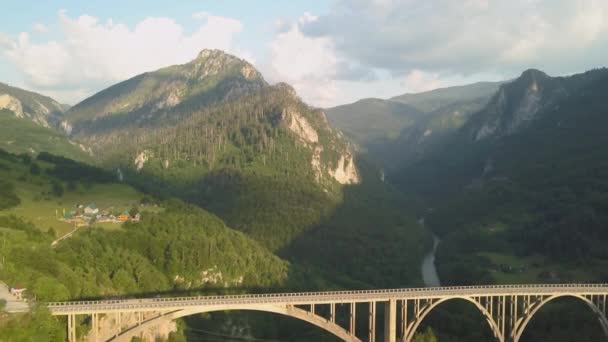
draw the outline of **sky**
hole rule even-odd
[[[604,66],[608,58],[608,0],[264,0],[200,0],[160,1],[148,0],[64,1],[2,0],[3,16],[0,22],[0,81],[50,96],[63,103],[74,104],[111,85],[144,72],[193,60],[200,50],[207,48],[221,49],[245,59],[255,65],[270,83],[289,82],[304,100],[315,107],[330,107],[368,97],[388,98],[397,95],[468,83],[512,79],[528,68],[540,69],[552,75],[566,75]]]

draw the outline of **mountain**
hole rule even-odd
[[[489,99],[503,82],[478,82],[472,84],[460,86],[447,87],[419,93],[409,93],[393,97],[389,100],[407,104],[423,112],[435,112],[443,108],[454,104],[470,102],[479,99]]]
[[[538,70],[531,69],[522,73],[520,77],[500,88],[499,92],[493,96],[491,102],[466,125],[465,132],[471,135],[472,140],[479,140],[488,138],[495,139],[514,134],[523,129],[547,113],[559,109],[559,103],[563,101],[602,75],[602,71],[567,77],[561,77],[553,78]]]
[[[328,119],[366,152],[367,157],[384,169],[394,170],[418,158],[459,128],[467,121],[470,115],[483,108],[498,89],[500,82],[480,82],[475,84],[445,88],[414,94],[406,94],[386,100],[378,99],[366,99],[350,104],[327,109]]]
[[[425,113],[409,105],[396,101],[373,98],[363,99],[351,104],[343,105],[327,109],[328,118],[332,124],[339,128],[348,137],[361,146],[364,147],[377,142],[396,139],[400,134],[404,128],[411,126],[425,115]]]
[[[67,132],[76,135],[80,133],[91,134],[102,130],[130,124],[145,125],[153,125],[166,119],[179,120],[179,115],[183,115],[211,104],[236,98],[259,90],[267,85],[259,72],[250,64],[245,61],[217,50],[202,50],[195,60],[186,64],[173,66],[142,74],[108,88],[77,104],[67,112],[63,124]]]
[[[608,257],[604,252],[608,239],[604,228],[608,222],[606,213],[606,189],[608,150],[608,137],[603,130],[607,123],[608,102],[604,99],[608,86],[608,69],[597,69],[566,77],[551,77],[538,70],[526,70],[520,77],[503,85],[482,110],[474,114],[468,122],[443,144],[420,160],[394,174],[393,178],[401,189],[425,199],[427,206],[434,209],[428,215],[428,226],[444,237],[437,257],[441,277],[457,284],[484,282],[534,282],[605,281],[608,276],[604,270]],[[519,271],[509,271],[510,267],[518,267]]]
[[[55,127],[59,123],[64,112],[67,107],[48,97],[35,93],[0,83],[0,148],[15,153],[25,153],[36,154],[40,152],[48,152],[61,155],[79,160],[90,160],[91,156],[89,149],[85,146],[69,139]]]
[[[245,61],[217,50],[203,50],[193,62],[140,75],[104,90],[71,108],[66,114],[64,124],[74,137],[97,145],[103,159],[123,159],[131,162],[139,172],[149,160],[160,160],[166,169],[194,167],[206,171],[229,165],[254,165],[253,154],[265,152],[258,161],[264,166],[274,160],[273,156],[284,152],[277,149],[276,140],[287,134],[292,146],[305,147],[309,154],[310,174],[318,179],[331,178],[343,184],[356,183],[358,179],[352,153],[347,145],[329,126],[323,113],[302,103],[291,87],[285,84],[269,86],[253,66]],[[333,163],[326,160],[329,155],[335,156]],[[112,155],[117,151],[121,156]]]
[[[27,119],[43,127],[51,127],[55,125],[60,121],[61,117],[67,107],[61,104],[49,97],[25,90],[0,83],[0,110],[6,110],[10,111],[18,118],[22,118]]]
[[[102,91],[74,106],[65,115],[63,125],[75,140],[92,147],[100,165],[106,168],[119,169],[125,180],[142,190],[163,197],[177,197],[200,206],[218,215],[231,227],[242,231],[272,251],[297,262],[322,266],[326,260],[304,258],[299,251],[306,250],[315,254],[321,247],[318,240],[306,237],[331,235],[340,241],[329,252],[339,256],[333,268],[324,268],[333,277],[366,284],[399,284],[419,282],[418,262],[429,240],[423,229],[399,207],[406,200],[379,180],[378,171],[357,159],[355,150],[340,132],[331,127],[324,112],[303,103],[292,87],[286,84],[269,85],[252,65],[243,60],[217,50],[203,50],[193,61],[136,76]],[[388,254],[398,256],[404,248],[411,250],[412,257],[397,259],[400,271],[395,273],[380,257],[372,261],[376,271],[359,274],[355,261],[365,258],[369,246],[387,244]],[[376,203],[365,202],[367,197],[377,197]]]

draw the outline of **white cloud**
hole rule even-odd
[[[192,59],[204,48],[215,48],[237,53],[242,56],[251,56],[246,52],[236,49],[233,45],[234,38],[243,28],[239,21],[231,18],[198,13],[193,16],[202,21],[193,32],[188,32],[171,18],[157,17],[146,18],[132,27],[109,20],[102,24],[98,18],[86,15],[71,18],[64,10],[58,15],[62,39],[40,43],[31,41],[29,33],[22,33],[16,38],[4,38],[0,45],[6,57],[24,77],[25,86],[38,91],[55,95],[59,101],[73,103],[112,84],[144,72],[175,64],[184,63]]]
[[[282,22],[280,31],[270,45],[270,54],[269,61],[261,67],[270,82],[286,82],[292,85],[304,100],[315,105],[324,106],[332,102],[336,95],[337,90],[333,79],[337,70],[339,62],[330,39],[324,38],[307,37],[302,34],[297,24],[292,24],[289,28],[285,28],[285,23]],[[306,13],[299,20],[299,24],[314,21],[316,17]]]
[[[414,69],[406,75],[403,85],[409,92],[417,93],[439,88],[445,85],[443,83],[439,78],[439,75],[436,73],[427,73],[418,69]]]
[[[33,25],[32,28],[35,32],[41,33],[45,33],[49,31],[48,27],[46,25],[39,23],[37,23]]]
[[[397,78],[418,69],[440,74],[442,78],[457,74],[465,76],[481,72],[500,72],[510,75],[533,66],[541,68],[553,74],[561,74],[600,66],[608,52],[608,0],[514,0],[506,1],[472,0],[461,1],[445,0],[426,1],[420,0],[337,0],[330,12],[314,21],[302,23],[300,30],[310,38],[329,38],[341,56],[370,69],[381,68],[391,71]]]

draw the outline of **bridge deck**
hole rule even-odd
[[[512,285],[416,288],[377,290],[283,293],[216,296],[176,297],[114,300],[82,301],[48,303],[47,305],[54,315],[83,314],[117,312],[171,311],[200,306],[255,306],[267,304],[296,305],[342,303],[351,303],[377,301],[387,301],[391,299],[438,298],[466,296],[472,297],[522,295],[563,295],[574,294],[585,295],[606,294],[608,290],[608,284],[569,284],[565,285]]]

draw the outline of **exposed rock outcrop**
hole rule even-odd
[[[134,161],[134,164],[137,170],[138,171],[139,171],[143,168],[145,164],[152,155],[149,151],[145,150],[144,150],[137,155]]]

